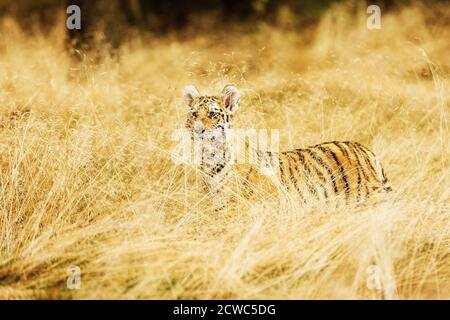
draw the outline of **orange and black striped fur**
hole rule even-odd
[[[223,190],[233,188],[235,193],[248,196],[257,193],[264,198],[280,190],[293,191],[305,203],[312,199],[319,200],[327,200],[336,196],[345,199],[345,203],[363,200],[373,193],[392,191],[380,162],[370,150],[357,142],[341,141],[327,142],[304,148],[281,152],[250,151],[255,153],[257,163],[238,164],[230,162],[232,147],[226,137],[227,133],[230,129],[233,116],[237,110],[240,93],[234,86],[227,85],[220,96],[201,96],[195,87],[191,86],[186,87],[184,93],[189,112],[186,125],[193,140],[201,141],[201,153],[200,170],[204,173],[206,186],[211,193],[218,193]]]

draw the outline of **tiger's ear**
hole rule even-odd
[[[231,85],[226,85],[222,91],[222,98],[225,104],[226,109],[231,113],[235,113],[238,109],[238,102],[240,97],[240,93],[238,89],[235,86]]]
[[[189,85],[185,87],[183,91],[184,99],[188,106],[191,106],[192,101],[197,97],[199,96],[199,93],[197,89],[193,85]]]

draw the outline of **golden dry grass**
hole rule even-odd
[[[393,299],[450,298],[449,130],[448,126],[450,28],[435,17],[436,12],[449,15],[449,7],[434,8],[411,7],[382,16],[382,30],[368,31],[364,6],[355,17],[345,4],[333,7],[314,29],[297,34],[288,28],[261,26],[248,33],[237,30],[188,37],[184,41],[169,37],[147,41],[133,40],[122,48],[119,59],[107,59],[98,65],[88,62],[74,63],[64,49],[64,22],[49,35],[26,36],[11,19],[2,20],[0,40],[0,299],[40,298],[194,299],[199,298],[313,299],[320,298],[364,299],[379,298]],[[394,190],[387,200],[356,208],[314,210],[300,207],[297,203],[272,204],[246,203],[245,198],[224,212],[215,213],[196,178],[194,169],[174,165],[170,158],[172,130],[182,127],[186,115],[180,91],[185,84],[194,83],[203,91],[214,93],[231,81],[244,91],[235,126],[280,129],[282,149],[294,148],[330,140],[356,140],[370,147],[380,157]],[[72,264],[81,267],[81,290],[69,290],[66,286],[67,270]],[[381,289],[369,289],[374,269],[381,279]]]

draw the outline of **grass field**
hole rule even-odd
[[[26,35],[11,18],[0,21],[0,299],[107,299],[238,299],[242,298],[267,299],[450,299],[450,134],[448,125],[450,105],[450,26],[442,21],[450,15],[449,7],[410,7],[382,15],[382,29],[367,30],[365,6],[353,14],[345,4],[332,7],[317,25],[301,32],[293,32],[287,23],[277,26],[234,27],[229,30],[150,39],[136,37],[121,47],[119,55],[96,64],[87,59],[78,64],[64,49],[64,20],[49,34]],[[243,91],[235,126],[280,129],[281,149],[297,148],[331,140],[354,140],[365,144],[378,155],[394,190],[383,202],[369,202],[367,206],[317,210],[300,207],[298,203],[271,204],[249,203],[244,198],[224,212],[214,212],[193,168],[175,165],[170,158],[172,130],[185,126],[186,111],[181,92],[185,85],[194,84],[204,93],[218,93],[226,83],[233,83]],[[81,289],[67,289],[68,269],[73,264],[81,269]],[[284,12],[283,22],[295,18]]]

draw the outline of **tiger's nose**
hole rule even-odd
[[[198,134],[202,133],[204,130],[203,126],[199,123],[195,123],[194,126],[194,132]]]

